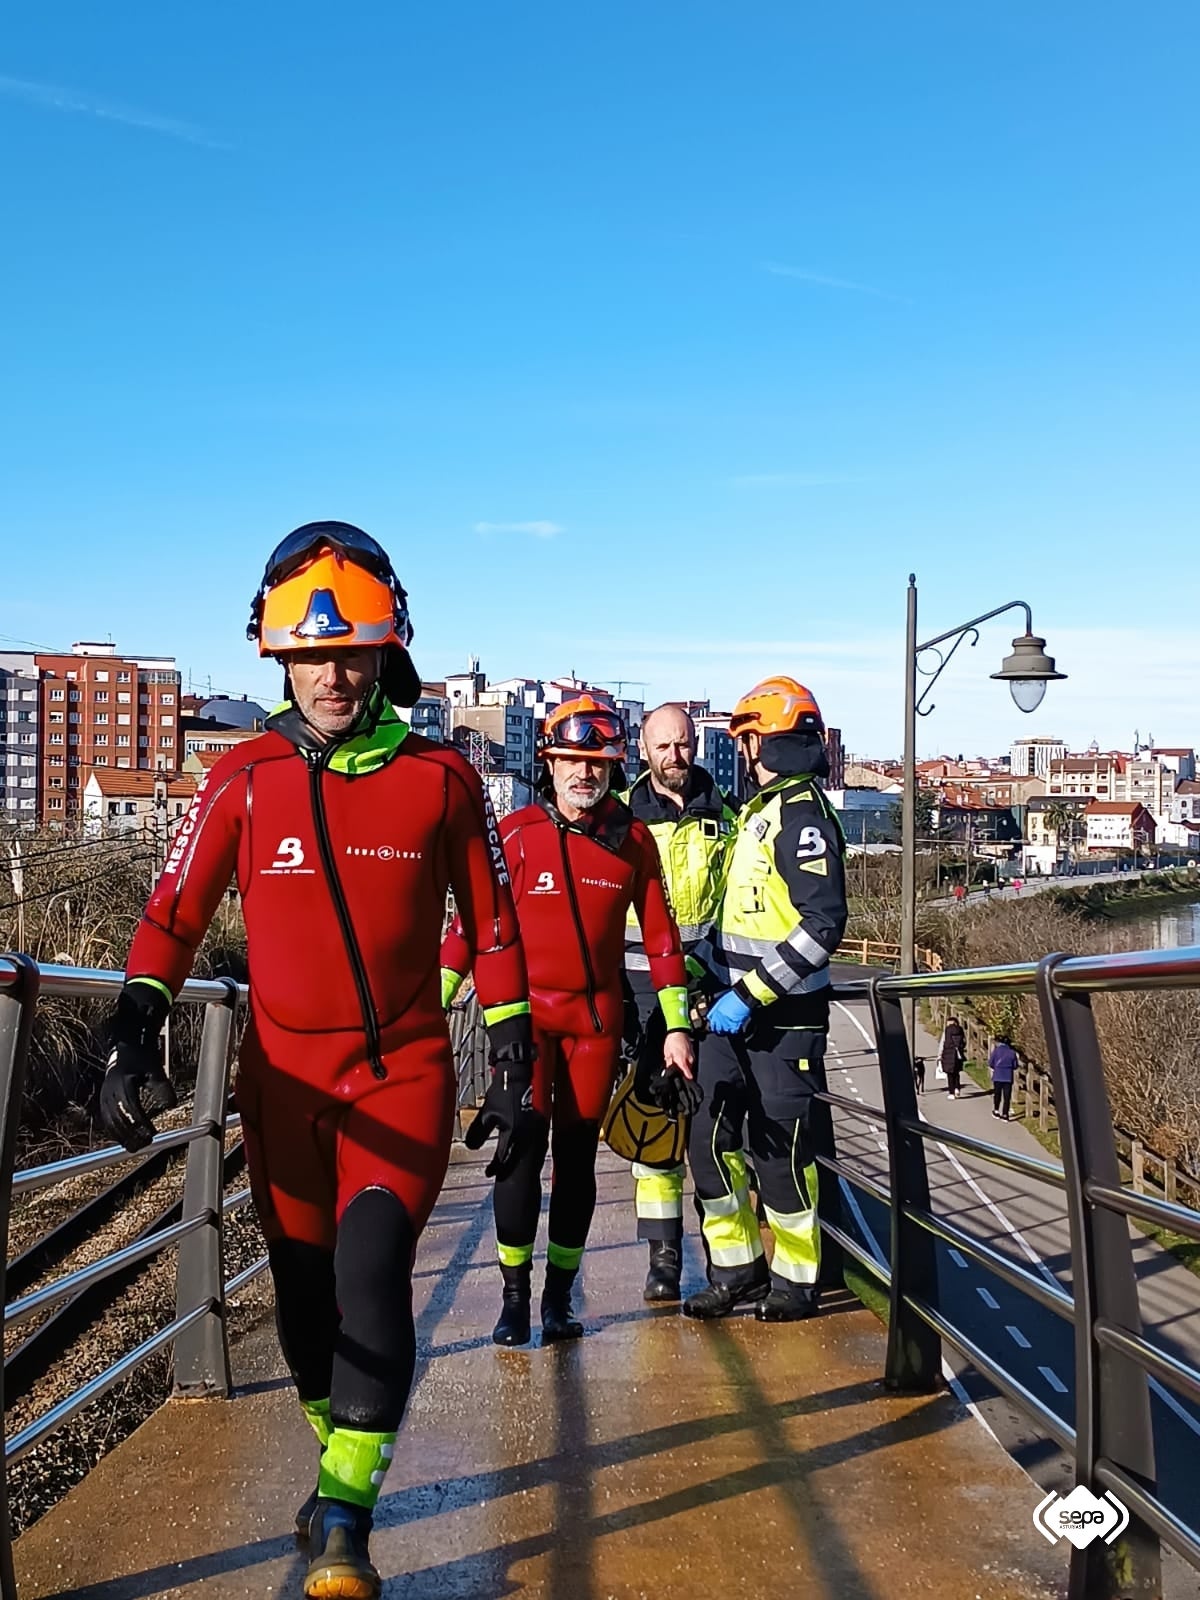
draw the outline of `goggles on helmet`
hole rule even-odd
[[[269,593],[318,560],[322,553],[331,553],[374,577],[387,587],[392,597],[393,630],[396,641],[406,648],[412,642],[413,630],[407,607],[407,595],[396,575],[386,551],[368,534],[353,525],[338,521],[305,523],[279,542],[267,561],[259,589],[253,602],[246,637],[260,643],[260,651],[271,648],[263,640],[264,606]],[[297,631],[297,643],[304,642],[302,626]]]
[[[620,716],[614,712],[601,710],[572,713],[549,729],[544,736],[542,755],[574,755],[593,756],[601,759],[622,760],[626,752],[626,735]]]

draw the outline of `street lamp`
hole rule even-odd
[[[935,706],[924,704],[938,678],[965,639],[973,648],[979,640],[979,625],[1010,610],[1019,609],[1025,613],[1025,632],[1013,640],[1013,649],[991,678],[1008,683],[1015,704],[1023,712],[1032,712],[1041,703],[1047,682],[1065,679],[1066,675],[1057,671],[1054,659],[1045,653],[1045,639],[1033,634],[1031,609],[1025,601],[1011,601],[920,644],[917,640],[917,591],[915,575],[910,573],[907,598],[903,799],[902,804],[902,911],[900,961],[901,974],[916,971],[915,927],[916,917],[916,850],[915,827],[916,785],[915,761],[916,717],[928,715]],[[919,659],[929,652],[936,658],[936,665],[926,669]],[[918,696],[918,674],[928,680]]]

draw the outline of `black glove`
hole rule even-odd
[[[682,1073],[660,1062],[656,1069],[650,1074],[648,1089],[650,1099],[673,1121],[694,1115],[704,1100],[703,1091],[696,1080],[684,1077]]]
[[[535,1139],[544,1120],[532,1107],[532,1077],[534,1050],[530,1039],[514,1038],[499,1046],[491,1055],[492,1077],[481,1108],[465,1134],[464,1143],[472,1150],[479,1150],[493,1131],[498,1135],[495,1153],[485,1170],[485,1176],[500,1178],[507,1176],[523,1152]]]
[[[132,1152],[143,1148],[153,1140],[155,1129],[150,1118],[176,1106],[177,1096],[161,1065],[158,1039],[171,1004],[158,986],[133,980],[125,985],[118,1000],[110,1031],[112,1046],[99,1096],[99,1121],[107,1134]]]
[[[661,1007],[656,1005],[648,1017],[639,1044],[635,1060],[634,1094],[642,1104],[657,1104],[653,1090],[653,1082],[656,1072],[662,1069],[666,1027]]]

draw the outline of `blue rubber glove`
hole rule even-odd
[[[751,1007],[732,990],[728,990],[719,996],[709,1009],[705,1020],[709,1032],[720,1035],[735,1035],[742,1032],[751,1015]]]

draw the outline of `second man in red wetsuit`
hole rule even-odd
[[[623,1007],[621,980],[626,911],[632,906],[641,927],[648,965],[666,1020],[663,1068],[691,1078],[694,1060],[681,941],[666,897],[654,837],[609,790],[626,748],[623,725],[614,709],[587,695],[563,705],[548,718],[541,748],[547,772],[539,800],[502,820],[501,834],[529,970],[535,1044],[533,1108],[542,1119],[540,1141],[527,1143],[511,1170],[497,1178],[494,1196],[498,1248],[504,1283],[503,1308],[492,1337],[500,1345],[524,1344],[530,1337],[531,1266],[540,1207],[542,1166],[549,1146],[554,1160],[546,1280],[541,1309],[544,1342],[576,1338],[584,1331],[571,1312],[570,1291],[582,1258],[596,1201],[595,1163],[600,1126],[611,1097],[621,1046]],[[442,946],[443,999],[452,994],[473,961],[473,950],[456,921]]]

